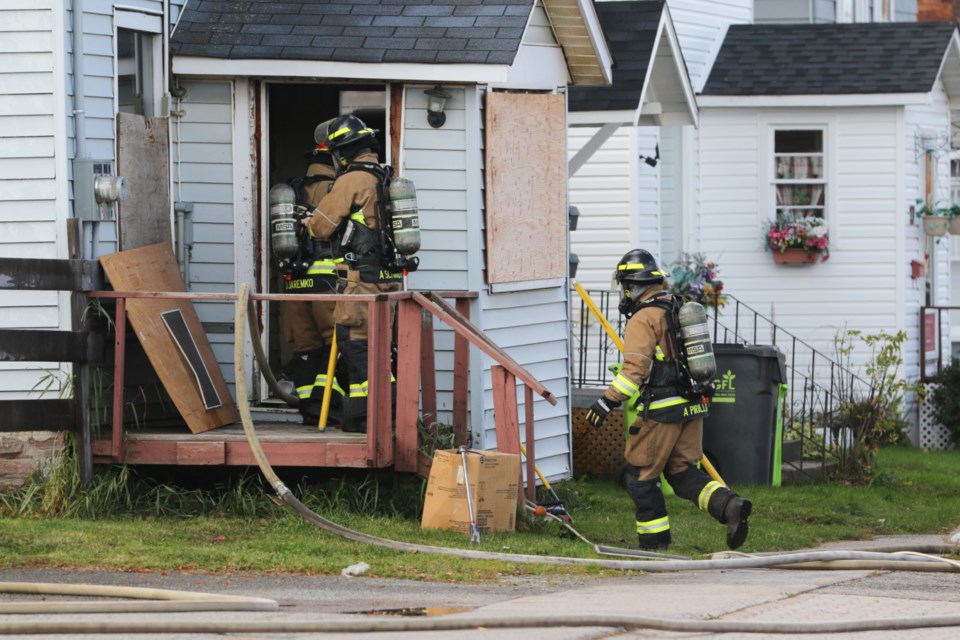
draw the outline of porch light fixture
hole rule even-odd
[[[442,127],[445,122],[446,118],[444,111],[446,101],[452,97],[449,93],[445,92],[440,85],[436,85],[433,89],[423,91],[428,96],[427,107],[427,120],[431,127],[436,128]]]

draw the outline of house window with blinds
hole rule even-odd
[[[823,218],[825,213],[825,204],[827,186],[824,171],[824,131],[817,129],[802,130],[776,130],[774,136],[774,184],[776,195],[776,210],[778,218],[782,216],[792,218],[796,220],[809,217]]]

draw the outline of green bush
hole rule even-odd
[[[949,430],[954,444],[960,445],[960,360],[953,359],[950,364],[942,369],[935,379],[937,385],[930,395],[930,400],[933,417],[942,425]]]

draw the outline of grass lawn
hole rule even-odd
[[[59,567],[134,570],[258,571],[311,574],[338,574],[345,566],[366,561],[374,576],[450,581],[484,581],[505,574],[558,574],[612,575],[617,572],[589,567],[567,567],[458,559],[446,556],[403,553],[348,541],[321,530],[287,508],[275,505],[258,474],[210,487],[183,489],[165,485],[136,483],[112,470],[84,492],[74,484],[55,492],[35,486],[0,497],[0,567]],[[866,539],[883,534],[943,534],[960,526],[960,451],[928,452],[911,448],[885,448],[880,453],[877,474],[870,486],[848,486],[838,482],[819,481],[803,485],[733,487],[754,503],[750,537],[741,552],[764,552],[810,548],[826,541]],[[334,476],[296,486],[297,496],[320,515],[349,528],[380,537],[432,545],[529,554],[595,557],[594,550],[555,522],[522,517],[515,533],[484,534],[479,545],[469,545],[467,536],[455,532],[422,530],[419,525],[424,481],[407,475]],[[611,481],[577,479],[553,485],[575,519],[573,526],[593,543],[621,547],[636,544],[633,505],[623,489]],[[699,557],[724,549],[724,527],[686,501],[667,496],[674,541],[670,553]],[[283,478],[292,488],[298,482]]]

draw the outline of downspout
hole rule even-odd
[[[73,0],[72,22],[73,68],[74,73],[73,110],[75,129],[75,158],[87,158],[86,145],[85,116],[84,108],[85,88],[83,37],[83,0]]]
[[[85,80],[83,34],[83,0],[73,0],[72,13],[72,50],[73,72],[73,99],[74,135],[75,149],[74,160],[87,158],[85,116]],[[95,247],[98,227],[97,222],[90,222],[88,226],[83,220],[79,224],[80,235],[79,244],[82,257],[94,259],[96,251]],[[76,176],[74,171],[74,181]]]

